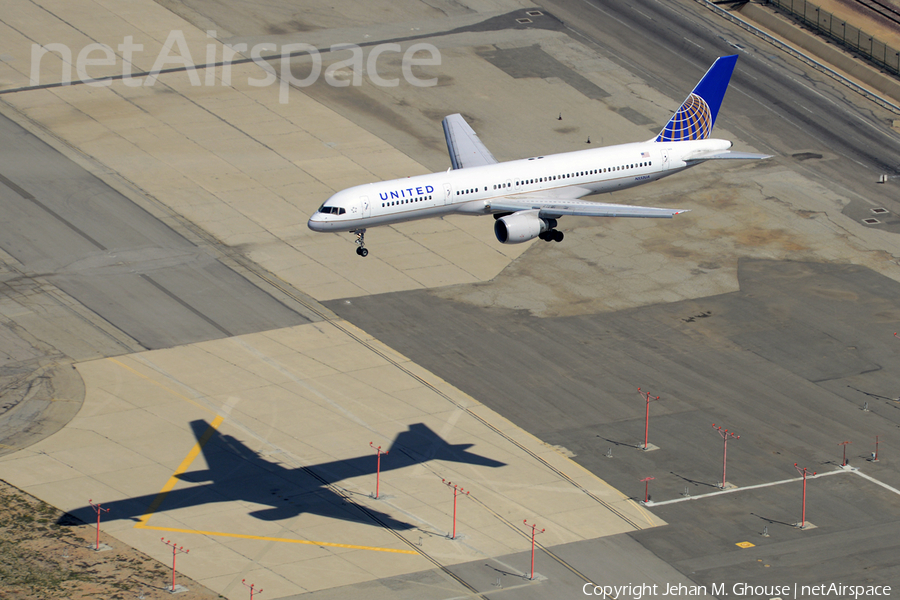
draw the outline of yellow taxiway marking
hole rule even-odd
[[[179,481],[178,476],[186,471],[224,420],[224,417],[217,415],[208,428],[199,439],[154,499],[146,513],[138,519],[135,528],[180,533],[189,533],[219,537],[225,537],[310,545],[374,551],[393,553],[419,555],[416,551],[326,542],[250,535],[155,526],[148,525],[148,521],[159,508],[168,494]]]
[[[146,523],[150,518],[158,509],[168,494],[175,486],[179,481],[178,476],[184,473],[199,454],[204,446],[224,420],[224,417],[217,415],[213,421],[169,479],[157,495],[146,513],[140,518],[135,526],[137,528],[146,528]]]
[[[756,545],[755,544],[745,541],[744,542],[740,542],[736,543],[736,545],[742,548],[748,548],[753,547]]]
[[[237,534],[186,529],[142,525],[138,528],[170,532],[200,534],[201,535],[257,540],[310,545],[374,551],[393,553],[418,555],[418,552],[407,550],[365,546],[315,541],[252,535],[244,534]]]

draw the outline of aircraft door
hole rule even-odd
[[[444,201],[444,205],[451,204],[452,200],[452,187],[450,183],[444,183],[444,188],[445,194]]]
[[[370,215],[371,209],[369,201],[368,196],[362,195],[364,196],[360,196],[361,214],[362,218],[368,218]]]
[[[661,149],[661,170],[666,171],[669,167],[669,159],[670,149]]]

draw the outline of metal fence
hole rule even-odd
[[[824,36],[856,52],[879,67],[891,73],[896,76],[900,76],[900,52],[856,27],[849,24],[832,14],[805,0],[767,0],[767,3],[791,15]]]

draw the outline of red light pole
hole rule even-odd
[[[723,474],[721,488],[725,489],[726,485],[727,443],[729,438],[739,439],[741,437],[734,433],[713,424],[712,427],[717,429],[717,430],[724,440],[723,457]]]
[[[541,529],[540,531],[536,531],[536,525],[534,524],[528,525],[527,520],[523,520],[523,523],[528,527],[532,527],[532,542],[531,565],[531,573],[530,580],[534,580],[534,568],[535,546],[535,538],[537,533],[541,533],[545,532],[545,529]]]
[[[800,529],[804,529],[806,522],[805,516],[806,504],[806,489],[808,468],[805,467],[801,469],[796,462],[794,465],[798,472],[802,474],[803,478],[802,510],[802,513],[800,525]],[[813,475],[816,475],[816,472],[813,472]]]
[[[457,505],[457,493],[463,493],[468,496],[470,492],[465,490],[456,484],[452,484],[452,483],[442,478],[442,482],[449,487],[452,487],[454,491],[453,512],[453,531],[451,539],[456,539],[456,527]]]
[[[375,446],[374,443],[370,442],[370,447],[376,450],[377,454],[377,469],[376,486],[376,490],[375,499],[378,499],[380,494],[380,457],[382,453],[381,449],[381,446]],[[383,454],[387,455],[390,451],[384,451]]]
[[[838,444],[839,445],[843,446],[843,452],[842,465],[840,466],[847,466],[846,451],[846,446],[852,442],[848,441],[845,441]]]
[[[254,590],[255,584],[249,584],[249,585],[245,583],[245,579],[242,579],[242,584],[250,589],[250,600],[253,600],[254,592]],[[262,589],[258,589],[260,590],[255,591],[256,594],[260,594],[264,591]]]
[[[878,462],[879,436],[880,435],[876,435],[875,452],[872,458],[872,462]]]
[[[171,590],[174,594],[175,590],[175,573],[176,557],[177,553],[189,553],[189,550],[182,549],[184,547],[177,546],[174,542],[168,541],[163,537],[161,537],[161,541],[162,541],[167,545],[171,546],[173,550],[173,559],[172,582]]]
[[[101,512],[108,512],[112,509],[106,508],[102,508],[100,503],[96,504],[96,505],[92,503],[92,499],[89,499],[89,505],[94,509],[97,514],[97,521],[96,542],[96,546],[95,550],[99,551],[100,520]]]
[[[645,504],[649,502],[649,481],[656,479],[653,477],[647,477],[645,478],[640,480],[641,482],[645,482],[645,500],[644,502]]]
[[[641,392],[641,388],[639,386],[638,391],[642,397],[646,396],[646,406],[645,429],[644,450],[646,451],[648,448],[649,418],[649,408],[651,400],[658,400],[660,399],[659,395],[652,399],[649,392]]]

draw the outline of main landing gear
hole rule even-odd
[[[368,251],[365,247],[364,235],[366,230],[364,229],[350,231],[356,235],[355,243],[357,244],[356,252],[359,256],[364,257],[368,256]]]
[[[553,241],[560,242],[564,239],[564,233],[556,229],[550,229],[540,233],[538,237],[543,240],[547,242]]]

